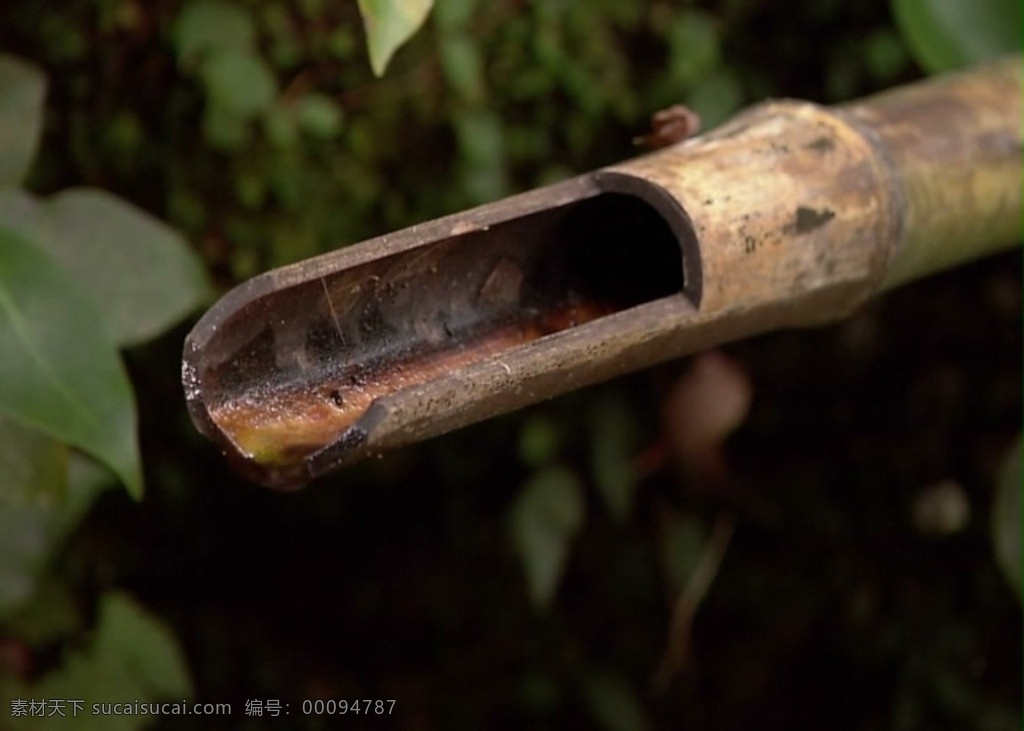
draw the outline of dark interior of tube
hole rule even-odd
[[[634,196],[604,192],[596,196],[462,233],[335,273],[329,273],[250,302],[218,328],[205,347],[200,367],[205,399],[212,417],[243,452],[260,460],[296,460],[335,440],[380,395],[445,374],[453,369],[585,322],[681,292],[684,287],[684,267],[680,244],[667,222],[651,205]]]
[[[548,211],[537,216],[550,216],[555,219],[554,240],[550,240],[547,257],[540,249],[534,284],[538,297],[547,302],[558,302],[575,296],[619,310],[624,309],[680,292],[683,287],[683,266],[681,249],[667,223],[650,205],[636,197],[617,193],[606,193],[568,206],[566,211]]]

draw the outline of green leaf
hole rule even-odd
[[[168,701],[178,703],[194,694],[184,656],[175,638],[162,621],[145,610],[125,593],[107,593],[101,600],[97,630],[90,646],[72,653],[61,666],[32,686],[13,689],[21,698],[82,699],[85,705],[75,718],[66,722],[83,731],[136,731],[150,725],[154,717],[148,714],[96,714],[91,712],[92,704]],[[53,719],[39,716],[10,718],[10,725],[15,731],[53,728]]]
[[[101,493],[118,485],[116,476],[96,461],[81,454],[72,452],[68,458],[67,493],[62,512],[62,531],[69,532],[84,518],[85,514]]]
[[[4,476],[0,484],[0,513],[14,508],[25,507],[49,507],[63,504],[67,479],[67,451],[63,446],[36,432],[17,425],[6,419],[0,418],[0,475]]]
[[[538,468],[552,461],[557,455],[561,447],[562,435],[558,425],[544,415],[535,415],[528,418],[523,424],[520,431],[518,451],[521,461],[528,466]]]
[[[477,8],[476,0],[444,0],[436,4],[433,17],[434,27],[443,35],[458,33],[467,29]]]
[[[458,34],[447,38],[442,42],[439,49],[441,66],[446,81],[458,96],[471,102],[479,102],[484,97],[484,75],[482,58],[479,46],[468,36]]]
[[[233,112],[215,104],[208,104],[205,109],[202,122],[203,136],[206,142],[212,147],[223,152],[238,152],[249,143],[250,135],[250,128],[246,120]]]
[[[158,219],[122,200],[98,189],[79,188],[58,193],[44,202],[50,235],[43,243],[49,254],[69,272],[74,272],[79,288],[93,300],[118,346],[133,345],[155,337],[209,299],[212,291],[203,263],[177,231]]]
[[[142,478],[136,441],[134,399],[128,378],[99,315],[87,296],[80,294],[74,281],[35,245],[15,234],[0,228],[0,414],[85,451],[111,468],[134,496],[142,497]]]
[[[433,0],[358,0],[358,5],[365,27],[371,66],[376,76],[382,76],[391,58],[398,48],[408,40],[425,21],[433,5]]]
[[[482,107],[461,108],[453,114],[452,121],[461,158],[463,185],[469,200],[480,203],[506,195],[509,187],[505,162],[504,129],[502,117],[494,110]]]
[[[550,604],[566,564],[571,541],[582,526],[584,518],[584,505],[578,478],[564,467],[547,467],[536,473],[527,481],[511,510],[510,530],[513,543],[523,563],[530,597],[536,607],[545,608]]]
[[[277,94],[276,80],[271,70],[261,57],[247,49],[225,48],[211,52],[204,60],[199,69],[209,103],[229,114],[246,119],[270,109]]]
[[[720,67],[698,82],[693,87],[684,97],[686,104],[698,114],[701,120],[702,129],[706,131],[716,126],[730,117],[742,104],[744,100],[743,86],[738,74],[726,67]]]
[[[46,77],[37,67],[5,54],[0,54],[0,186],[16,186],[22,182],[35,156],[43,126],[43,105],[46,87]]]
[[[172,40],[177,50],[179,65],[196,64],[204,54],[216,49],[232,48],[242,50],[252,49],[255,45],[256,31],[254,23],[248,11],[235,3],[218,0],[196,0],[187,4],[178,17],[172,29]]]
[[[292,105],[279,103],[272,107],[262,119],[264,132],[272,145],[282,149],[294,147],[297,143],[299,138],[299,129],[295,111]]]
[[[597,403],[593,416],[593,431],[591,449],[591,468],[595,483],[613,519],[621,523],[628,519],[637,482],[632,462],[637,430],[630,411],[620,399],[608,399]]]
[[[65,271],[74,272],[79,290],[91,298],[116,344],[125,347],[153,338],[210,298],[211,288],[202,263],[176,230],[124,201],[97,189],[80,188],[65,191],[41,202],[19,189],[0,190],[0,227],[16,232],[43,248]]]
[[[335,137],[340,133],[342,126],[342,113],[340,107],[329,97],[323,94],[315,93],[309,93],[301,98],[297,103],[297,112],[298,120],[303,129],[309,134],[322,139],[330,139]]]
[[[1024,473],[1022,473],[1022,447],[1020,436],[1005,456],[996,487],[992,510],[992,538],[995,557],[1001,569],[1018,596],[1021,594],[1023,572],[1021,530],[1023,517],[1022,512],[1022,494],[1024,482]]]
[[[699,10],[685,10],[680,12],[668,29],[667,38],[669,49],[669,56],[666,70],[672,86],[678,90],[686,90],[705,78],[719,65],[721,56],[719,34],[719,23],[714,16]]]
[[[865,66],[874,79],[884,83],[892,82],[904,71],[909,62],[908,51],[898,35],[893,29],[885,28],[867,35],[861,42],[861,49]]]
[[[892,11],[898,28],[918,63],[929,72],[934,73],[965,66],[1020,50],[1022,46],[1022,5],[1020,0],[976,0],[970,3],[959,0],[892,0]]]
[[[54,608],[37,595],[37,587],[45,577],[48,563],[100,492],[113,484],[112,475],[93,461],[77,453],[70,453],[65,446],[37,432],[0,418],[0,511],[0,620],[37,628],[53,618],[48,613]],[[19,630],[15,633],[26,639],[31,632]],[[25,601],[31,597],[32,601],[26,606]],[[11,617],[12,610],[19,616]]]
[[[146,697],[179,699],[193,694],[186,662],[173,634],[159,619],[145,610],[125,593],[113,592],[105,595],[101,600],[98,630],[90,655],[93,662],[103,665],[119,665],[134,679]],[[111,693],[106,696],[119,701],[119,689],[113,688],[117,695]]]
[[[67,450],[60,444],[36,432],[19,426],[6,419],[0,418],[0,491],[0,618],[4,617],[31,597],[53,549],[55,528],[64,498],[67,475]]]
[[[52,645],[58,641],[72,636],[83,629],[83,618],[78,608],[78,599],[69,585],[47,574],[39,576],[38,587],[30,601],[20,607],[18,611],[3,620],[6,634],[32,646]],[[0,688],[0,696],[4,690]]]
[[[472,107],[460,109],[454,113],[452,118],[460,153],[468,163],[481,166],[500,167],[504,160],[504,136],[502,120],[494,109]]]
[[[38,202],[32,195],[20,188],[2,188],[0,192],[0,228],[16,233],[29,240],[36,241],[46,236],[46,224]]]

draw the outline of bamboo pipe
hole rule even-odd
[[[620,164],[265,273],[228,292],[197,324],[185,342],[182,373],[186,399],[194,422],[250,479],[287,489],[357,459],[448,431],[599,381],[729,340],[777,328],[816,325],[842,318],[880,291],[1020,242],[1022,189],[1021,58],[1013,57],[963,73],[940,77],[832,108],[796,101],[773,101],[750,108],[710,133]]]

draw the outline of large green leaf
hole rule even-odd
[[[46,86],[45,76],[38,68],[5,54],[0,54],[0,186],[15,186],[22,181],[34,157],[42,131],[43,115],[43,104]]]
[[[966,66],[1022,49],[1022,5],[1020,0],[904,0],[892,0],[892,10],[898,27],[915,58],[927,71],[934,73]]]
[[[20,236],[0,228],[0,414],[85,451],[110,467],[133,495],[141,497],[142,479],[138,452],[133,392],[113,343],[91,301],[79,291],[74,281],[40,249]]]
[[[33,196],[21,188],[0,188],[0,229],[14,232],[31,241],[37,241],[46,235],[46,226],[41,208]]]
[[[156,336],[208,299],[211,289],[203,265],[178,232],[157,219],[123,201],[100,190],[82,188],[65,191],[41,202],[19,189],[0,190],[0,227],[17,232],[42,248],[75,279],[79,290],[91,298],[116,344],[121,347],[133,345]]]
[[[425,21],[433,5],[433,0],[358,0],[358,6],[363,19],[372,69],[377,77],[382,76],[391,58],[398,48],[410,38]]]
[[[195,309],[211,296],[211,288],[203,264],[176,230],[128,203],[100,190],[83,188],[64,191],[45,201],[51,236],[42,243],[67,272],[73,272],[79,288],[94,300],[115,343],[122,346],[135,344],[154,337]]]

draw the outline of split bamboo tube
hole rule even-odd
[[[444,432],[636,369],[758,332],[833,322],[884,290],[1020,242],[1022,205],[1022,60],[1017,57],[830,108],[799,101],[773,101],[750,108],[710,133],[577,178],[423,224],[261,275],[230,292],[203,317],[186,341],[182,372],[186,396],[195,424],[253,479],[277,487],[292,487],[356,459]]]

